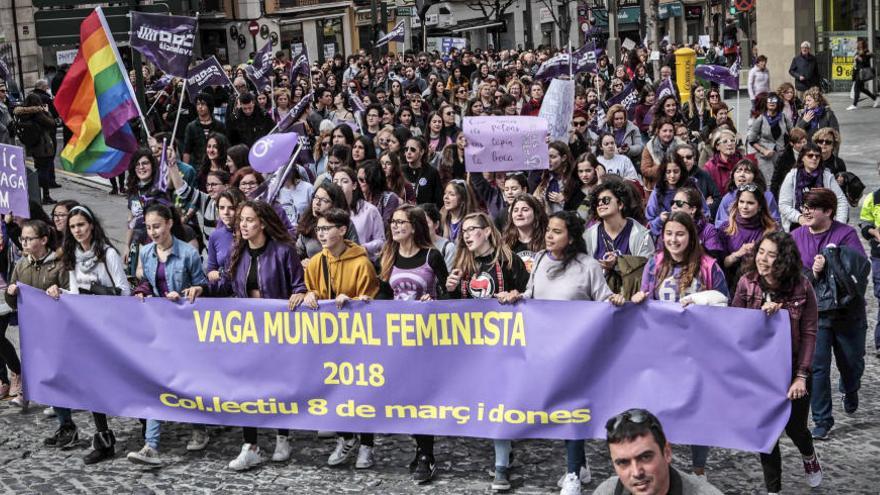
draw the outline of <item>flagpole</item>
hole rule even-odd
[[[569,78],[573,80],[573,66],[572,68],[573,58],[572,47],[570,37],[569,39],[568,45],[569,67]]]
[[[147,114],[145,115],[149,115],[155,107],[156,105],[159,101],[159,99],[163,93],[167,95],[167,94],[163,89],[157,94],[154,102],[148,110]]]
[[[275,173],[280,173],[278,180],[277,186],[274,191],[267,188],[265,201],[267,204],[271,204],[284,184],[291,168],[298,157],[303,148],[298,142],[286,167],[280,169]]]
[[[184,78],[182,83],[177,112],[175,117],[175,121],[172,132],[172,139],[176,139],[176,132],[178,127],[185,91],[187,83],[187,79]]]

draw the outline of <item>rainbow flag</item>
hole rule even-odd
[[[81,23],[79,50],[53,102],[60,116],[73,135],[61,154],[62,167],[66,170],[86,174],[98,174],[105,177],[112,177],[124,171],[128,166],[132,153],[138,149],[138,143],[127,121],[141,115],[125,68],[122,62],[102,11],[100,6]]]

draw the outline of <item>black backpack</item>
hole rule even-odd
[[[33,119],[21,119],[17,117],[14,119],[15,125],[15,132],[16,136],[25,147],[32,148],[39,145],[44,131]]]

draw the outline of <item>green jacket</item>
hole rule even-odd
[[[41,290],[47,289],[55,284],[60,288],[67,288],[69,284],[69,272],[64,269],[62,261],[55,252],[51,252],[41,260],[35,260],[29,256],[25,256],[18,261],[9,280],[9,284],[25,284]],[[10,307],[15,309],[17,302],[16,297],[4,292],[5,300]]]

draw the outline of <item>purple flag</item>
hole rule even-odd
[[[196,97],[205,87],[212,86],[233,86],[228,76],[219,63],[214,55],[197,65],[190,70],[187,82],[187,90],[190,100],[194,105]]]
[[[292,126],[300,117],[310,105],[314,96],[314,90],[301,99],[276,126],[279,132],[288,132]]]
[[[245,71],[248,77],[254,84],[258,91],[263,91],[271,86],[269,78],[273,68],[272,63],[273,58],[271,41],[269,41],[256,54],[251,65],[246,66]]]
[[[256,141],[249,151],[249,161],[252,167],[259,172],[264,173],[269,173],[274,172],[287,163],[294,149],[300,140],[297,133],[274,133],[265,136]]]
[[[787,423],[792,405],[785,397],[791,380],[791,335],[785,310],[770,317],[758,310],[680,305],[653,301],[619,308],[600,302],[527,300],[515,305],[501,305],[494,300],[350,302],[340,311],[332,301],[322,302],[318,310],[288,311],[287,300],[204,298],[193,303],[147,298],[63,294],[57,302],[40,290],[21,285],[18,301],[24,386],[31,400],[48,405],[102,412],[108,415],[193,423],[316,430],[419,434],[489,438],[605,439],[605,421],[627,408],[642,407],[657,414],[671,443],[714,446],[749,451],[770,452]],[[507,386],[486,377],[502,377]]]
[[[159,173],[157,177],[157,182],[156,186],[160,191],[165,192],[167,189],[168,176],[167,149],[167,140],[163,139],[161,154],[161,157],[159,165]]]
[[[0,214],[10,214],[23,218],[30,218],[30,212],[28,204],[28,193],[26,173],[24,158],[26,153],[22,147],[12,145],[0,144]]]
[[[130,46],[137,50],[164,72],[179,77],[187,77],[192,54],[194,37],[197,26],[197,18],[162,14],[151,14],[135,11],[131,11]]]
[[[695,75],[701,79],[725,86],[732,89],[739,89],[739,72],[740,62],[738,58],[737,60],[730,68],[720,65],[705,64],[696,66],[695,71]]]
[[[670,78],[666,78],[658,85],[655,91],[655,101],[658,102],[663,98],[668,95],[672,95],[677,97],[677,93],[673,84]]]
[[[595,42],[591,40],[587,42],[584,46],[574,52],[572,55],[576,65],[574,72],[577,74],[585,72],[590,72],[595,73],[597,69],[597,62],[600,50],[596,50],[595,46]]]
[[[397,23],[397,25],[391,31],[384,36],[377,40],[374,46],[378,48],[387,44],[392,41],[401,42],[405,40],[405,28],[404,21],[402,20]]]
[[[311,182],[314,182],[314,157],[312,151],[312,147],[304,122],[297,122],[289,127],[288,131],[297,133],[299,136],[299,143],[302,149],[297,155],[296,163],[303,166],[309,174],[311,178]]]
[[[305,50],[295,58],[291,66],[289,77],[290,83],[293,84],[297,81],[297,77],[301,74],[308,78],[310,77],[310,64],[307,52]]]
[[[174,76],[170,74],[165,74],[153,83],[149,88],[154,91],[158,91],[162,90],[172,82]]]
[[[571,57],[566,53],[560,53],[543,62],[535,74],[535,79],[540,80],[547,80],[565,75],[569,75],[572,69],[571,62]]]
[[[613,96],[606,101],[606,105],[609,107],[616,104],[622,104],[627,111],[629,119],[632,119],[632,115],[638,102],[638,93],[633,81],[630,81],[622,91],[617,95]]]

